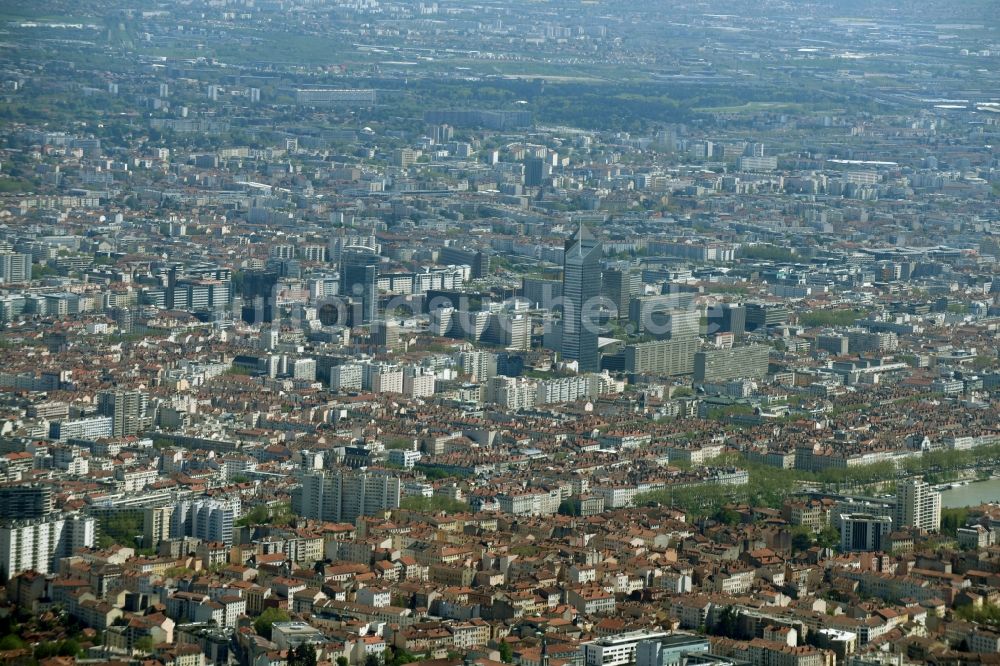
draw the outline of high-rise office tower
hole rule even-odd
[[[541,186],[548,174],[548,167],[542,159],[538,158],[530,158],[525,161],[524,168],[524,186],[533,187]]]
[[[628,317],[630,300],[640,292],[641,286],[641,277],[636,271],[617,269],[607,269],[602,274],[602,294],[616,305],[618,318]]]
[[[936,531],[940,528],[941,518],[941,494],[921,479],[908,479],[897,485],[895,523],[896,527],[915,527],[930,531]]]
[[[786,323],[790,314],[788,307],[780,303],[747,303],[745,306],[745,324],[746,330],[754,330],[781,325]]]
[[[243,284],[243,296],[242,319],[248,323],[265,323],[273,321],[276,298],[276,289],[279,276],[277,271],[267,270],[269,271],[256,271],[245,273]]]
[[[373,231],[369,234],[357,233],[345,233],[344,230],[338,230],[331,237],[328,244],[328,260],[339,265],[342,253],[347,247],[358,246],[372,249],[376,254],[380,253],[381,247]],[[343,219],[343,213],[333,214]]]
[[[648,333],[658,337],[678,338],[685,337],[698,337],[700,329],[700,311],[695,309],[693,295],[688,293],[676,293],[637,297],[630,299],[628,318],[637,333]]]
[[[111,390],[101,392],[98,396],[98,411],[100,415],[112,417],[112,436],[119,437],[138,434],[144,428],[147,415],[147,396],[140,391],[128,390]]]
[[[600,262],[602,253],[601,242],[581,224],[576,234],[567,242],[564,256],[563,293],[562,355],[565,360],[578,362],[579,372],[596,372],[600,370],[600,359],[598,351],[598,319],[595,312],[602,287]]]
[[[378,512],[399,507],[401,489],[399,477],[362,470],[319,470],[305,474],[302,479],[302,486],[293,498],[295,513],[303,517],[327,521],[354,521],[358,516],[374,514]]]
[[[746,307],[740,304],[728,303],[724,303],[721,307],[719,322],[719,332],[728,332],[737,335],[741,335],[745,332],[746,324]]]
[[[373,248],[362,246],[348,246],[342,250],[340,262],[341,284],[341,294],[352,298],[360,303],[360,321],[351,321],[352,326],[364,323],[369,323],[377,318],[377,284],[379,272],[379,257]]]

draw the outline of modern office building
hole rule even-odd
[[[878,516],[869,514],[856,513],[840,515],[841,550],[846,552],[853,551],[883,551],[889,548],[889,537],[893,528],[893,520],[886,516]]]
[[[602,295],[616,305],[618,319],[628,317],[630,300],[639,294],[641,286],[641,278],[640,273],[626,269],[608,269],[602,272]]]
[[[538,306],[544,308],[549,308],[562,297],[563,282],[559,280],[531,277],[522,277],[522,285],[521,296],[525,299],[533,306]]]
[[[531,330],[531,320],[527,310],[527,302],[522,300],[514,300],[503,304],[490,304],[488,309],[476,312],[462,311],[449,307],[439,307],[430,311],[429,331],[438,336],[472,340],[477,342],[503,346],[511,350],[526,350],[530,348]]]
[[[687,634],[674,634],[653,639],[640,640],[636,647],[636,666],[685,666],[690,655],[708,654],[710,650],[710,644],[707,637]]]
[[[341,289],[342,295],[351,297],[360,305],[359,309],[351,312],[352,326],[371,322],[377,318],[378,306],[378,293],[377,288],[380,258],[373,248],[362,246],[350,246],[343,248],[340,257]]]
[[[767,345],[756,344],[725,349],[715,349],[699,351],[694,355],[694,382],[699,383],[714,383],[743,378],[762,379],[767,375],[770,349]]]
[[[378,242],[374,233],[345,233],[344,230],[340,230],[332,235],[329,240],[327,254],[329,261],[339,265],[340,264],[342,252],[349,247],[360,247],[369,248],[377,254],[381,253],[381,246]]]
[[[667,632],[656,631],[639,630],[601,637],[593,641],[584,643],[580,646],[583,654],[583,666],[624,666],[636,663],[638,645],[643,642],[660,640],[668,636]]]
[[[939,531],[941,520],[941,494],[921,479],[908,479],[897,484],[895,523],[898,527],[914,527],[930,531]]]
[[[718,319],[710,323],[715,323],[719,326],[717,332],[727,332],[736,335],[742,335],[746,329],[746,308],[742,304],[728,303],[723,303],[718,310]]]
[[[787,322],[790,315],[788,307],[782,304],[774,303],[747,303],[745,306],[746,311],[745,318],[745,325],[747,330],[754,330],[781,325]]]
[[[174,309],[186,310],[194,312],[215,311],[224,309],[229,305],[231,284],[227,281],[206,279],[188,278],[179,278],[174,286],[172,296]]]
[[[265,271],[249,271],[244,276],[242,291],[243,305],[241,315],[244,322],[251,323],[265,323],[273,321],[275,313],[277,285],[279,277],[278,271],[269,270]]]
[[[482,278],[489,274],[490,270],[490,256],[480,251],[460,249],[461,248],[453,247],[443,247],[439,252],[438,263],[444,265],[469,265],[471,269],[471,277],[474,279]]]
[[[846,336],[833,334],[824,334],[816,336],[815,343],[815,349],[818,351],[824,351],[837,356],[847,355],[849,352],[849,341]]]
[[[28,299],[23,296],[18,294],[13,295],[9,294],[4,296],[0,297],[0,322],[6,322],[10,321],[26,311]],[[32,297],[35,302],[41,302],[44,308],[44,298]]]
[[[375,514],[381,511],[398,508],[401,494],[401,485],[398,477],[364,470],[319,470],[306,473],[302,478],[302,485],[293,496],[293,508],[296,514],[309,518],[326,521],[353,522],[358,516]]]
[[[577,361],[579,372],[595,372],[600,370],[600,359],[598,349],[598,322],[593,313],[602,290],[600,261],[602,252],[600,242],[582,223],[576,234],[566,244],[564,259],[563,290],[562,356],[565,361]]]
[[[544,161],[540,158],[530,158],[525,160],[524,169],[524,185],[528,187],[537,187],[542,185],[548,175],[548,168]]]
[[[898,348],[898,335],[892,332],[874,332],[861,329],[850,329],[847,334],[849,354],[868,353],[880,353],[892,351]]]
[[[636,332],[662,338],[695,337],[699,335],[701,312],[693,307],[692,295],[684,293],[640,297],[631,299],[629,306],[629,319]]]

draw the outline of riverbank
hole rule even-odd
[[[942,498],[942,508],[958,508],[972,506],[977,506],[984,503],[993,502],[1000,503],[1000,478],[992,478],[980,481],[972,481],[960,486],[956,486],[941,492]]]

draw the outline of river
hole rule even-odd
[[[970,483],[964,486],[942,491],[942,508],[955,508],[971,506],[977,506],[983,503],[1000,501],[1000,478],[986,480]]]

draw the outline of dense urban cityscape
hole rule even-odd
[[[1000,665],[1000,6],[993,0],[758,0],[533,0],[0,0],[0,655],[6,663],[36,666],[814,666]]]

